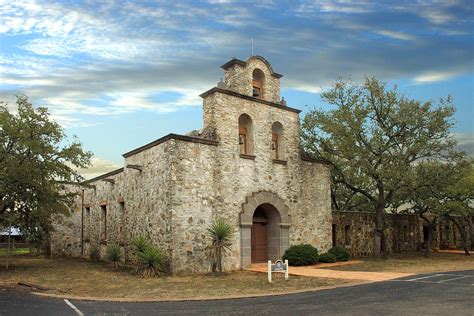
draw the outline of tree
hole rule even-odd
[[[65,181],[78,183],[83,179],[74,169],[86,167],[89,163],[92,153],[83,151],[80,143],[76,139],[68,143],[63,128],[57,123],[52,120],[46,108],[40,107],[35,109],[25,95],[17,95],[16,99],[17,111],[16,115],[10,112],[6,102],[0,102],[0,220],[10,218],[14,219],[13,225],[18,227],[31,238],[40,241],[46,237],[51,228],[50,223],[52,214],[67,214],[69,205],[73,197],[73,193],[67,193],[64,186]]]
[[[207,229],[208,235],[212,240],[211,244],[208,248],[209,258],[210,256],[211,262],[212,272],[216,272],[216,270],[223,272],[223,268],[222,262],[223,258],[227,251],[229,251],[232,245],[233,230],[230,224],[223,219],[215,219],[212,223]]]
[[[333,185],[342,187],[369,202],[375,213],[374,220],[374,256],[378,257],[387,255],[383,217],[385,210],[393,205],[400,189],[405,186],[413,164],[428,158],[439,159],[454,149],[455,143],[450,137],[450,129],[453,125],[452,118],[455,111],[449,98],[440,100],[437,106],[431,102],[422,103],[416,100],[409,99],[399,93],[396,89],[386,90],[386,84],[374,78],[367,78],[362,86],[341,80],[337,81],[333,87],[322,94],[322,99],[332,107],[327,111],[313,109],[304,117],[302,127],[302,144],[306,153],[329,164],[333,171]]]
[[[470,163],[466,162],[463,166],[460,167],[457,173],[458,177],[456,181],[446,188],[445,196],[446,202],[446,209],[444,215],[444,217],[451,221],[457,228],[460,233],[463,247],[465,255],[471,255],[469,251],[473,248],[474,234],[474,226],[473,222],[474,214],[474,164],[472,160]]]
[[[428,227],[428,237],[425,249],[425,256],[428,257],[430,253],[435,229],[440,219],[448,219],[454,222],[460,232],[466,250],[468,238],[459,224],[459,220],[470,220],[469,213],[469,201],[472,197],[473,186],[468,186],[463,180],[472,168],[470,163],[462,153],[455,153],[449,159],[442,161],[436,161],[428,160],[420,163],[413,167],[413,174],[410,178],[412,182],[400,192],[400,201],[407,203],[411,206],[405,211],[417,214],[425,221]]]

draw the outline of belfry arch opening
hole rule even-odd
[[[263,99],[264,92],[264,88],[265,76],[262,70],[261,70],[257,68],[253,70],[252,77],[252,87],[253,89],[252,96],[261,99]]]
[[[253,125],[252,120],[249,115],[245,114],[241,114],[239,118],[239,138],[240,154],[248,155],[252,155],[254,151],[253,150]]]

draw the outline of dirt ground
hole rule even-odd
[[[339,271],[358,271],[387,273],[424,273],[474,269],[474,255],[469,257],[458,254],[434,253],[431,258],[426,259],[420,254],[393,255],[387,260],[376,260],[365,258],[350,265],[324,267],[315,265],[316,272],[326,269],[333,274],[315,273],[313,277],[291,276],[289,280],[285,281],[282,274],[277,273],[273,275],[274,283],[268,284],[266,273],[261,273],[249,271],[238,271],[227,273],[222,276],[215,276],[207,274],[198,274],[186,276],[143,278],[136,275],[129,269],[121,269],[115,270],[108,264],[104,262],[93,262],[81,259],[53,259],[37,258],[26,255],[14,255],[9,271],[5,269],[5,257],[0,257],[0,285],[9,286],[15,286],[19,282],[33,283],[48,288],[53,288],[48,293],[64,294],[83,297],[168,300],[185,299],[202,299],[247,296],[279,294],[291,292],[315,290],[323,288],[352,284],[355,280],[331,278]],[[325,275],[329,277],[318,277]]]
[[[284,280],[283,274],[274,274],[274,283],[268,283],[266,274],[244,271],[229,272],[222,276],[200,274],[185,276],[142,278],[134,274],[129,270],[114,270],[105,262],[92,262],[80,259],[47,259],[33,258],[26,256],[15,256],[11,269],[5,270],[4,258],[0,258],[0,283],[9,286],[14,286],[19,282],[33,283],[44,287],[58,289],[50,293],[71,295],[85,297],[167,300],[184,299],[215,298],[274,294],[310,290],[346,284],[350,281],[321,278],[311,278],[291,276],[289,280]]]
[[[384,272],[408,273],[412,273],[416,274],[436,272],[467,270],[474,269],[474,254],[470,256],[465,256],[462,254],[440,253],[432,253],[431,258],[424,258],[421,253],[412,253],[410,254],[399,254],[391,255],[388,260],[377,260],[370,258],[362,258],[363,262],[358,264],[335,267],[330,268],[331,270],[348,271]]]

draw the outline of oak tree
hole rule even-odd
[[[455,148],[455,142],[450,136],[454,111],[450,98],[440,100],[437,104],[430,101],[424,103],[405,97],[395,89],[387,89],[386,84],[374,78],[366,78],[365,82],[360,85],[341,80],[337,81],[332,88],[321,94],[322,100],[329,105],[330,110],[313,109],[305,115],[302,125],[302,144],[306,153],[329,164],[333,168],[333,186],[340,186],[358,196],[362,197],[362,201],[367,202],[375,213],[374,220],[374,256],[381,257],[387,254],[383,216],[386,210],[392,206],[400,189],[405,185],[413,165],[428,158],[435,159],[442,159]]]
[[[92,154],[83,150],[81,145],[76,138],[69,142],[63,129],[58,123],[52,120],[46,108],[41,107],[35,108],[25,95],[17,95],[16,102],[16,114],[12,112],[5,102],[0,102],[0,221],[12,221],[12,224],[18,227],[31,238],[40,239],[45,236],[50,228],[51,215],[59,213],[66,214],[73,195],[64,190],[64,182],[73,182],[78,183],[83,180],[76,170],[88,166]]]

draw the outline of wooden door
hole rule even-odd
[[[253,223],[251,231],[251,260],[253,263],[262,262],[266,262],[268,259],[268,254],[267,231],[267,225],[260,223]]]

